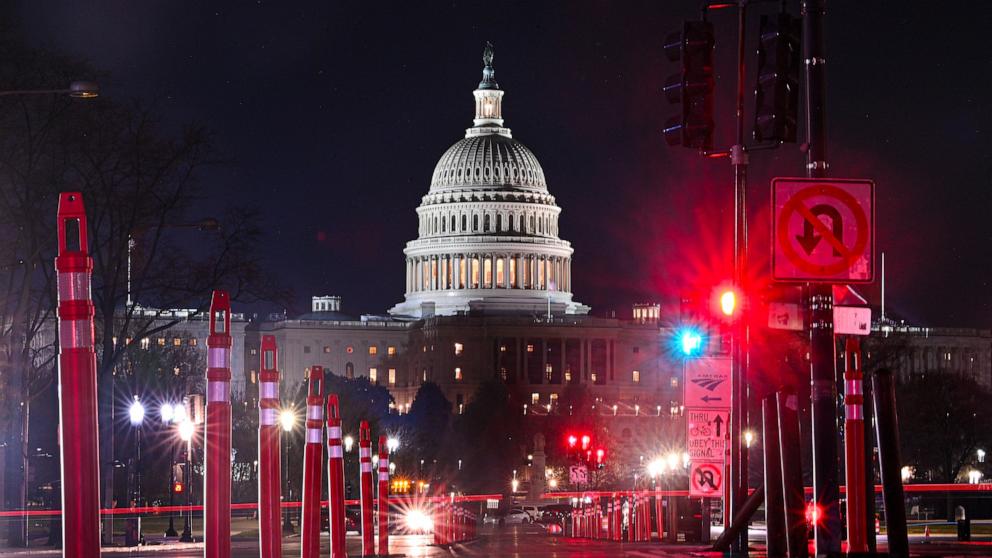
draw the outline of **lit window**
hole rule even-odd
[[[389,369],[388,370],[388,382],[391,386],[396,384],[396,369],[392,368],[391,368]]]
[[[181,346],[181,340],[179,337],[175,337],[174,339],[173,337],[173,346],[177,347]]]
[[[531,394],[531,399],[532,405],[538,405],[539,403],[540,397],[539,393],[535,392]]]
[[[507,347],[505,345],[501,345],[500,348],[500,352],[505,352],[507,351]]]
[[[251,382],[252,384],[256,384],[257,382],[257,374],[255,370],[251,370]]]
[[[323,353],[328,354],[331,352],[331,347],[329,346],[324,346],[323,349]]]
[[[150,340],[147,338],[142,338],[140,341],[140,345],[142,349],[147,350],[149,349],[150,345]]]
[[[257,349],[253,348],[249,350],[249,354],[252,356],[258,355],[257,354]],[[160,345],[164,345],[164,339],[161,339]]]
[[[456,342],[455,344],[454,342],[454,354],[456,355],[460,355],[464,352],[464,347],[462,343],[460,343]]]
[[[534,345],[532,344],[528,344],[526,347],[526,352],[531,353],[535,352],[534,351]]]
[[[427,347],[428,346],[424,345],[422,347],[422,352],[425,353],[427,352]]]
[[[550,364],[546,364],[545,371],[545,375],[546,381],[550,381],[552,376],[553,368],[553,366],[549,363]]]
[[[551,393],[549,396],[550,404],[553,406],[557,404],[558,400],[558,394],[556,393]]]
[[[596,372],[592,372],[590,376],[592,382],[595,383],[597,380],[597,374]]]
[[[163,337],[161,337],[157,339],[157,345],[159,346],[163,346],[163,348],[166,344],[166,339]]]
[[[188,343],[190,347],[191,346],[197,346],[198,342],[199,341],[195,338],[190,338]]]
[[[370,368],[369,369],[369,378],[372,383],[377,383],[377,369],[374,367]]]
[[[425,368],[423,368],[422,373],[422,382],[427,382],[427,369]]]
[[[564,374],[564,378],[565,382],[571,382],[572,380],[572,376],[570,370],[566,370]]]
[[[676,388],[677,388],[679,384],[678,377],[674,376],[670,379],[670,383],[671,387]]]
[[[377,346],[373,345],[368,347],[368,353],[371,357],[377,354]]]
[[[126,338],[125,339],[125,345],[130,345],[132,341],[133,340],[129,337],[128,337]]]
[[[388,346],[387,349],[387,355],[390,356],[396,356],[397,352],[396,347],[394,346]]]
[[[640,379],[640,373],[637,369],[632,372],[632,381],[635,383],[639,383]]]
[[[463,378],[462,374],[462,370],[460,367],[456,367],[454,371],[454,377],[455,381],[461,381]]]
[[[504,382],[508,380],[508,372],[506,367],[501,367],[500,370],[500,374],[501,378]]]

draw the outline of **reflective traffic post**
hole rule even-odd
[[[861,352],[859,339],[849,336],[845,343],[845,460],[847,499],[847,527],[849,552],[856,553],[867,552],[865,475],[864,443],[863,386],[863,375],[861,367]]]
[[[373,490],[370,428],[367,421],[360,421],[359,441],[360,473],[360,502],[362,538],[362,557],[371,557],[375,555],[373,531]]]
[[[206,439],[204,489],[204,509],[205,523],[204,538],[205,558],[229,558],[231,547],[230,520],[231,502],[231,416],[230,390],[231,372],[230,368],[232,340],[230,333],[230,300],[227,291],[215,290],[212,296],[209,321],[210,333],[207,340],[208,358],[206,375],[207,385],[206,412]]]
[[[323,428],[323,378],[324,372],[322,366],[312,366],[308,371],[308,389],[306,423],[306,441],[304,449],[304,463],[302,493],[301,536],[301,558],[318,558],[320,551],[320,499],[322,476],[322,451],[324,439]]]
[[[93,262],[88,253],[86,216],[80,192],[65,192],[60,194],[57,212],[58,250],[55,265],[57,276],[59,335],[59,389],[60,419],[59,426],[62,474],[62,528],[63,556],[70,558],[92,558],[100,555],[98,418],[97,414],[96,359],[94,348],[94,308],[91,297],[91,279]]]
[[[330,552],[331,558],[347,558],[345,546],[345,534],[346,528],[344,494],[344,473],[341,420],[338,397],[336,394],[329,394],[327,400],[327,429],[328,451],[329,526]]]
[[[279,406],[279,380],[277,347],[274,335],[263,335],[261,342],[259,396],[258,463],[259,540],[261,558],[281,558],[282,545],[280,517],[281,513],[281,484]]]
[[[387,439],[385,435],[380,435],[378,443],[378,488],[377,492],[378,498],[378,554],[381,556],[388,556],[389,502],[388,504],[389,484],[389,456],[387,446]]]

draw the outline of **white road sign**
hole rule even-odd
[[[703,357],[692,359],[687,359],[685,364],[684,403],[685,408],[725,408],[730,406],[731,386],[731,360],[727,358]]]
[[[871,332],[871,309],[867,307],[845,306],[833,306],[834,333],[841,335],[869,335]]]
[[[723,462],[725,458],[729,418],[729,410],[693,409],[686,409],[687,427],[687,451],[692,462]]]

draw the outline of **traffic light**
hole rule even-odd
[[[713,54],[715,42],[712,23],[704,21],[685,21],[682,32],[672,34],[665,40],[664,51],[670,61],[681,61],[681,71],[669,77],[664,86],[664,93],[669,102],[680,105],[681,113],[667,121],[663,131],[668,145],[682,145],[689,148],[704,150],[712,149],[714,128],[713,103],[715,84],[713,73]]]
[[[683,355],[687,357],[697,356],[702,352],[703,346],[703,337],[702,333],[694,328],[686,327],[678,331],[677,338],[677,343]]]
[[[758,53],[758,76],[755,94],[756,102],[754,137],[758,142],[796,142],[797,128],[799,97],[800,47],[801,22],[785,12],[772,16],[763,15],[760,19]]]

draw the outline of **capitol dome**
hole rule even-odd
[[[571,288],[572,245],[558,236],[558,222],[561,211],[548,189],[544,172],[534,153],[513,137],[502,116],[503,92],[495,81],[490,44],[484,52],[483,80],[473,94],[475,101],[475,116],[472,127],[442,155],[434,169],[429,189],[418,208],[419,236],[406,245],[406,299],[389,310],[392,315],[418,318],[469,313],[512,315],[587,314],[590,308],[572,300]]]

